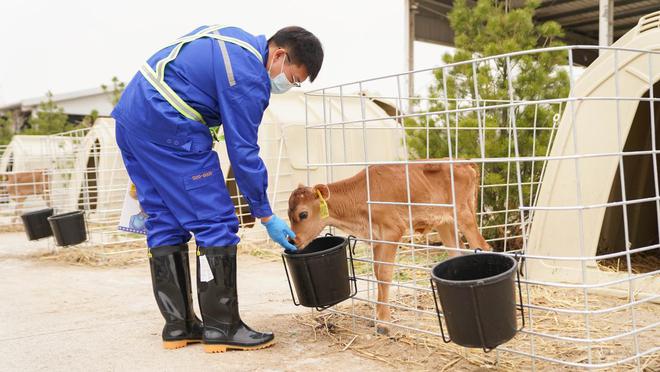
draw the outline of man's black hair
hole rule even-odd
[[[267,41],[279,47],[287,49],[290,60],[293,64],[305,66],[310,77],[310,81],[314,81],[321,68],[324,56],[323,49],[321,43],[316,36],[302,27],[294,26],[291,26],[280,29]]]

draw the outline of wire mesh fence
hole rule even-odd
[[[390,102],[397,127],[379,128],[398,134],[402,139],[384,159],[370,156],[372,149],[384,146],[370,135],[378,119],[347,120],[343,115],[324,115],[322,123],[308,121],[307,138],[319,133],[339,139],[335,146],[326,146],[321,160],[308,159],[309,168],[325,168],[331,217],[320,225],[360,237],[355,260],[359,285],[358,296],[332,310],[353,319],[354,326],[375,324],[379,332],[404,331],[419,335],[440,336],[429,281],[431,268],[451,255],[492,248],[497,253],[517,257],[520,267],[525,326],[514,340],[497,348],[492,358],[523,358],[525,368],[552,366],[603,368],[625,365],[639,370],[659,352],[658,294],[660,211],[657,117],[660,70],[660,52],[638,48],[575,46],[540,49],[483,58],[308,91],[308,106],[332,107],[371,100]],[[581,49],[600,49],[601,57],[586,70],[574,66],[572,54]],[[411,97],[404,87],[408,78],[431,82],[427,93]],[[487,244],[474,242],[465,219],[473,219]],[[350,217],[337,212],[340,204],[349,201],[354,208]],[[362,132],[360,143],[342,140],[353,131]],[[476,193],[475,206],[461,202],[465,193]],[[345,168],[357,175],[351,181],[336,175]],[[348,147],[354,152],[357,146],[362,155],[349,160],[345,155]],[[538,61],[554,61],[554,67],[544,70]],[[465,177],[466,166],[477,171]],[[469,177],[478,183],[474,191]],[[437,170],[443,176],[428,176]]]
[[[117,225],[128,183],[128,177],[114,139],[114,123],[109,119],[100,119],[95,126],[52,135],[15,135],[3,153],[0,162],[2,173],[2,181],[0,185],[0,211],[4,229],[19,231],[23,229],[20,216],[27,212],[47,208],[53,208],[55,215],[77,210],[84,210],[90,244],[111,244],[132,241],[138,237],[117,231]]]

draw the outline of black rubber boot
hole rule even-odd
[[[201,322],[194,312],[192,300],[192,292],[187,244],[175,246],[163,246],[150,248],[149,258],[154,295],[159,308],[166,322],[162,332],[163,346],[167,349],[174,349],[183,347],[190,343],[201,342],[202,338],[203,326]]]
[[[272,345],[274,341],[274,334],[256,332],[243,323],[239,314],[236,282],[236,246],[228,246],[226,247],[199,247],[197,262],[197,287],[200,307],[204,324],[203,340],[205,352],[223,352],[228,349],[247,350],[261,349]]]

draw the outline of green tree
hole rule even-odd
[[[24,131],[24,134],[52,134],[59,133],[74,129],[75,125],[68,122],[68,116],[64,113],[62,108],[52,101],[53,94],[50,91],[46,93],[47,100],[40,103],[35,114],[28,119],[28,123],[31,129]]]
[[[431,113],[405,122],[406,127],[420,127],[420,130],[408,130],[408,146],[412,158],[434,158],[449,157],[449,143],[454,158],[506,158],[515,156],[514,144],[516,139],[520,156],[544,155],[548,147],[554,115],[561,109],[556,105],[533,103],[541,99],[564,98],[568,93],[568,76],[563,66],[567,61],[567,53],[560,51],[493,59],[479,62],[461,64],[434,71],[435,82],[430,86],[427,107],[416,107],[424,112]],[[508,10],[501,1],[479,0],[472,8],[463,0],[456,0],[448,18],[455,35],[455,53],[443,55],[444,63],[451,64],[483,57],[536,48],[562,45],[558,38],[563,36],[560,24],[551,21],[540,24],[533,23],[534,10],[539,6],[539,0],[527,1],[522,7]],[[520,221],[516,163],[504,160],[484,163],[482,170],[483,184],[483,226],[492,226],[483,230],[485,237],[489,239],[520,234]],[[539,180],[542,164],[531,162],[520,162],[524,201],[527,206],[535,190],[530,182]],[[520,240],[508,241],[507,249],[519,248]],[[466,111],[440,115],[436,112],[457,109]],[[503,249],[502,240],[494,242],[495,248]],[[507,103],[529,102],[507,107]],[[515,138],[513,128],[514,121],[518,132]],[[478,105],[482,110],[474,110]]]
[[[84,127],[91,127],[99,116],[99,114],[98,110],[94,109],[89,113],[91,114],[87,115],[80,121],[79,126]]]
[[[13,112],[9,111],[11,112],[7,112],[5,116],[0,116],[0,145],[6,145],[10,142],[13,135]]]
[[[115,76],[111,79],[112,87],[111,91],[107,85],[103,84],[101,86],[104,92],[111,92],[111,102],[114,107],[118,103],[125,88],[125,83],[121,81]]]

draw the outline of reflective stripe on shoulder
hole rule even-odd
[[[184,43],[180,43],[171,50],[168,56],[160,60],[156,65],[156,75],[159,80],[164,81],[164,74],[165,66],[170,62],[175,59],[180,51],[184,45]]]
[[[211,34],[206,36],[228,42],[239,46],[245,49],[255,56],[263,64],[263,58],[259,52],[250,44],[242,40],[235,38],[217,34]]]
[[[227,49],[225,41],[217,39],[222,55],[224,63],[228,81],[230,86],[234,86],[236,84],[231,63]],[[219,35],[219,33],[217,30],[213,32]]]

